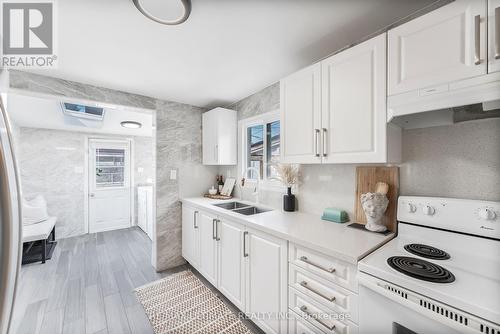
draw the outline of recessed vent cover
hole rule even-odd
[[[85,105],[62,102],[61,105],[64,114],[69,116],[86,119],[101,121],[103,120],[105,111],[103,108],[99,107]]]
[[[399,297],[399,302],[402,304],[413,304],[413,306],[417,305],[422,311],[422,313],[426,313],[433,318],[449,324],[450,321],[458,326],[465,326],[477,333],[490,334],[500,334],[500,327],[490,322],[441,303],[414,293],[398,286],[387,283],[378,282],[377,285],[392,294]],[[429,311],[432,314],[428,314]]]

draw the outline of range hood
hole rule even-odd
[[[413,129],[449,125],[472,120],[491,118],[500,118],[500,100],[493,101],[442,109],[397,116],[393,117],[390,121],[390,123],[395,124],[404,129]]]

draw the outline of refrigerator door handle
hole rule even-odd
[[[22,233],[20,221],[21,217],[21,202],[20,185],[13,151],[12,138],[10,133],[8,117],[4,108],[1,97],[0,98],[0,334],[5,334],[9,332],[16,291],[21,259],[21,235]]]

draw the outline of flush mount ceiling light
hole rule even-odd
[[[120,123],[122,127],[132,129],[137,129],[142,127],[142,124],[138,122],[134,121],[124,121]]]
[[[191,0],[132,0],[134,4],[141,13],[150,19],[161,24],[168,25],[177,25],[183,23],[188,19],[191,11]]]

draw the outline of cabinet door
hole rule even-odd
[[[210,111],[203,113],[202,118],[202,142],[203,164],[206,165],[215,165],[218,163],[217,132],[217,112]]]
[[[228,221],[224,219],[219,221],[218,264],[219,273],[218,280],[218,289],[238,308],[243,310],[245,306],[245,275],[243,247],[244,226],[239,224]]]
[[[393,29],[388,31],[389,91],[389,96],[412,90],[428,88],[450,82],[480,75],[486,74],[486,1],[482,0],[458,0]]]
[[[212,285],[217,286],[217,251],[216,228],[216,217],[207,214],[203,212],[199,212],[199,222],[198,226],[199,232],[200,258],[198,270]]]
[[[322,125],[322,154],[324,163],[359,163],[386,162],[387,157],[386,132],[386,34],[382,34],[374,38],[337,54],[321,62],[322,68]]]
[[[287,311],[287,242],[258,231],[248,229],[245,242],[246,264],[246,307],[245,311],[250,314],[260,314],[264,316],[254,320],[258,326],[267,333],[287,333],[287,323],[285,315]],[[280,315],[283,319],[278,319]]]
[[[488,72],[491,73],[500,71],[500,0],[488,0],[488,34],[489,38],[488,45],[488,61],[489,63]]]
[[[321,65],[318,63],[297,72],[280,81],[281,134],[282,138],[282,161],[290,163],[321,163],[321,158],[319,152],[320,141],[319,140],[321,121]]]
[[[193,267],[197,268],[199,264],[199,236],[198,232],[199,222],[198,223],[199,216],[199,212],[191,207],[182,206],[182,255]]]

